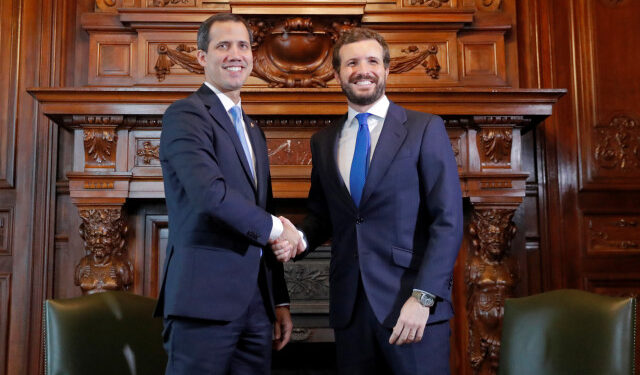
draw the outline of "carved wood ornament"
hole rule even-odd
[[[481,158],[483,163],[490,162],[494,164],[510,164],[510,160],[512,141],[512,129],[508,128],[484,128],[480,135],[480,141],[483,151]]]
[[[512,220],[515,209],[487,209],[474,207],[472,218],[469,228],[471,239],[472,251],[467,261],[465,280],[467,291],[467,310],[469,322],[469,344],[468,348],[471,365],[475,374],[497,374],[500,347],[501,325],[505,299],[513,296],[517,280],[515,263],[509,256],[511,241],[516,231],[516,227]]]
[[[614,170],[615,169],[622,171],[631,169],[640,170],[640,128],[637,121],[627,116],[621,115],[614,117],[607,125],[597,125],[595,129],[597,142],[594,151],[594,158],[597,165],[601,168]]]
[[[410,4],[413,5],[423,5],[428,7],[437,8],[441,7],[444,4],[449,2],[449,0],[410,0]]]
[[[142,148],[137,150],[137,155],[143,158],[144,164],[150,164],[153,159],[159,160],[159,144],[154,146],[150,141],[145,141]]]
[[[254,57],[252,75],[261,79],[268,83],[269,87],[286,88],[299,87],[303,88],[326,87],[328,82],[333,79],[332,58],[333,46],[342,32],[356,26],[357,22],[346,19],[332,22],[308,17],[295,17],[282,19],[249,19],[254,39],[252,47]],[[403,55],[390,58],[390,73],[398,74],[410,71],[419,65],[423,66],[427,75],[434,79],[438,79],[441,68],[437,58],[438,49],[436,45],[430,45],[423,50],[413,44],[401,50]],[[178,65],[190,72],[204,75],[204,69],[193,54],[197,47],[180,43],[175,49],[171,49],[166,43],[158,44],[158,57],[154,67],[158,81],[162,82],[173,66]]]
[[[84,130],[85,166],[88,168],[110,168],[115,166],[115,148],[117,140],[117,136],[115,132],[115,128],[90,128]]]
[[[128,228],[120,207],[117,208],[79,208],[79,215],[82,220],[79,230],[80,235],[84,242],[86,254],[76,266],[74,280],[76,285],[80,286],[84,294],[91,294],[108,290],[126,290],[133,280],[133,268],[131,263],[125,258],[126,246],[125,238]]]

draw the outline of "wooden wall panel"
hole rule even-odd
[[[16,1],[1,1],[0,6],[0,48],[3,52],[0,56],[0,78],[0,90],[3,94],[0,98],[0,188],[11,188],[14,183],[14,165],[15,159],[14,150],[16,122],[15,118],[17,101],[16,81],[18,69],[17,65],[18,39],[19,14],[20,8]]]
[[[11,310],[10,306],[11,302],[11,273],[0,273],[0,373],[6,373],[7,369],[7,357],[9,345],[9,313]]]

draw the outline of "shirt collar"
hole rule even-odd
[[[390,104],[390,102],[386,96],[387,95],[383,95],[367,112],[383,121],[386,117]],[[345,123],[346,126],[350,126],[352,123],[355,117],[359,112],[349,106],[348,108],[347,119]]]
[[[230,112],[229,111],[233,106],[237,106],[241,108],[241,100],[236,104],[226,95],[209,82],[205,81],[204,84],[212,90],[217,96],[221,102],[226,112]]]

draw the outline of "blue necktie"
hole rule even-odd
[[[370,115],[370,113],[360,113],[355,117],[358,121],[359,125],[351,168],[350,175],[350,190],[352,198],[357,207],[359,206],[368,170],[368,166],[370,151],[370,134],[367,122],[367,119]]]
[[[230,109],[233,119],[235,128],[238,136],[241,143],[249,166],[253,177],[255,177],[254,167],[246,137],[245,138],[244,128],[242,120],[242,112],[239,106],[234,106]]]

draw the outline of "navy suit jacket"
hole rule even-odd
[[[331,126],[316,133],[311,140],[313,163],[308,205],[310,211],[301,228],[306,234],[310,252],[332,236],[330,275],[330,324],[337,329],[347,325],[351,317],[360,276],[372,309],[380,323],[388,327],[395,326],[401,308],[415,288],[430,292],[438,297],[436,306],[432,309],[429,323],[447,320],[454,316],[451,303],[452,271],[462,239],[463,218],[461,191],[455,158],[442,119],[437,116],[403,109],[392,101],[371,161],[359,209],[354,203],[339,172],[337,161],[338,141],[346,116]]]
[[[169,216],[169,241],[156,315],[189,317],[216,320],[230,321],[240,316],[246,309],[258,285],[259,268],[263,266],[270,298],[266,300],[268,313],[273,321],[275,304],[289,302],[282,266],[275,258],[272,251],[264,251],[262,261],[259,252],[267,244],[272,226],[272,219],[270,215],[272,201],[271,184],[266,142],[263,132],[244,114],[244,119],[256,161],[257,186],[255,186],[243,149],[232,122],[215,93],[203,84],[195,93],[172,104],[164,114],[160,145],[160,158],[163,174],[166,200]]]

